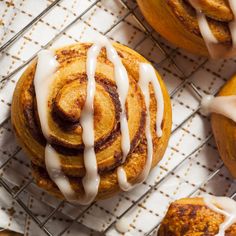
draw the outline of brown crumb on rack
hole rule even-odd
[[[14,208],[13,207],[8,209],[8,214],[9,212],[10,216],[13,216],[15,212]]]
[[[2,19],[0,19],[0,26],[4,26],[4,23]]]
[[[10,1],[6,1],[7,7],[15,6],[12,0]]]

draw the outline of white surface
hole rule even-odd
[[[172,53],[170,57],[166,56],[159,47],[152,42],[150,38],[146,38],[145,34],[133,17],[130,15],[107,34],[109,38],[134,48],[139,43],[135,50],[144,54],[146,58],[152,61],[166,82],[169,92],[173,91],[181,82],[184,78],[190,76],[190,80],[205,93],[212,93],[236,72],[236,64],[234,60],[207,61],[201,57],[190,54],[179,49],[173,52],[174,47],[154,32],[154,36],[167,53]],[[174,199],[188,195],[212,173],[221,163],[213,140],[210,140],[202,149],[192,155],[192,159],[188,161],[165,180],[153,193],[149,194],[131,211],[127,213],[126,218],[130,224],[129,233],[133,235],[142,235],[153,227],[161,218],[165,214],[166,208]],[[130,206],[136,200],[163,176],[193,151],[210,133],[210,127],[209,120],[197,113],[184,124],[172,135],[165,156],[158,167],[154,169],[146,182],[131,192],[119,194],[113,198],[96,203],[80,220],[83,224],[98,230],[103,230]],[[59,31],[95,1],[93,0],[65,0],[39,22],[1,56],[0,61],[0,75],[6,75],[18,67],[23,61],[27,59]],[[102,0],[52,45],[54,47],[79,41],[88,41],[92,40],[96,30],[103,33],[114,23],[127,13],[127,9],[118,1]],[[45,0],[14,0],[16,8],[8,7],[4,1],[0,1],[0,18],[4,21],[4,26],[0,26],[0,45],[14,34],[16,29],[22,28],[31,18],[31,14],[35,16],[50,2]],[[39,235],[44,235],[31,219],[17,205],[1,187],[1,205],[0,214],[4,216],[0,222],[0,226],[8,227],[32,236]],[[200,102],[197,97],[189,87],[185,86],[174,95],[172,100],[173,110],[173,129],[179,124],[197,108]],[[33,212],[37,214],[40,220],[44,220],[52,209],[46,204],[56,206],[59,201],[43,192],[31,184],[27,189],[36,193],[30,197],[27,193],[20,194],[23,200]],[[20,185],[31,176],[28,160],[23,152],[18,152],[0,173],[14,185]],[[202,188],[207,192],[219,195],[229,195],[236,190],[236,186],[226,169],[222,168],[220,172],[207,184]],[[0,129],[0,165],[16,152],[17,146],[8,120]],[[0,88],[0,122],[9,116],[10,106],[13,91],[20,72]],[[56,213],[54,218],[45,226],[54,233],[58,233],[69,224],[67,217],[60,213]],[[74,219],[85,207],[76,207],[66,204],[61,211]],[[79,225],[75,224],[67,235],[79,235],[89,235],[90,231]],[[12,207],[16,211],[10,218],[9,211]],[[135,1],[128,0],[129,5],[133,7],[136,5]],[[109,235],[119,235],[113,228]],[[174,65],[170,58],[174,60],[178,67]],[[199,66],[205,61],[204,65],[200,69]],[[136,10],[137,15],[141,16],[140,12]]]

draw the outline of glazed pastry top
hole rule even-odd
[[[164,105],[163,85],[159,83],[159,79],[153,67],[143,59],[135,61],[135,70],[123,62],[121,51],[117,50],[105,37],[99,36],[93,44],[83,44],[65,49],[59,49],[54,52],[45,50],[38,55],[38,61],[30,66],[18,84],[13,105],[13,112],[19,112],[23,108],[23,114],[20,118],[27,127],[24,131],[19,125],[19,121],[13,121],[17,135],[23,137],[21,139],[30,155],[35,166],[45,168],[50,178],[57,186],[60,191],[68,201],[84,204],[90,204],[96,197],[100,188],[111,185],[115,187],[117,180],[120,189],[127,191],[145,180],[153,166],[163,154],[166,138],[170,134],[169,123],[166,127],[166,116],[169,112],[169,102],[167,108]],[[84,192],[79,188],[80,198],[75,190],[74,184],[82,185]],[[129,166],[130,159],[139,159],[139,164],[135,162],[133,167]],[[158,148],[155,144],[159,143],[160,139],[161,152],[157,153]],[[128,57],[125,63],[130,63]],[[127,174],[127,165],[130,167]],[[82,179],[77,181],[74,177]],[[48,186],[52,185],[46,180]],[[111,170],[116,172],[115,176]],[[116,191],[112,188],[111,192]],[[110,183],[108,181],[111,175]]]

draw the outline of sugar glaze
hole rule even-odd
[[[228,228],[235,223],[236,223],[236,202],[233,200],[227,197],[219,197],[208,195],[207,195],[203,197],[203,198],[205,205],[213,211],[217,213],[222,214],[224,217],[224,222],[220,225],[219,230],[219,232],[215,235],[218,236],[225,236],[225,233]]]
[[[236,104],[236,97],[235,95],[227,96],[221,96],[215,97],[211,95],[204,96],[201,102],[201,110],[200,110],[203,115],[208,115],[211,113],[215,113],[220,114],[236,122],[236,114],[235,110]]]
[[[162,137],[162,130],[161,126],[163,118],[164,110],[164,103],[163,96],[160,85],[157,78],[156,73],[154,69],[150,64],[144,63],[140,63],[139,68],[139,87],[140,87],[145,99],[145,103],[147,111],[146,117],[146,121],[145,134],[147,142],[147,157],[145,165],[141,174],[136,184],[134,186],[128,182],[126,174],[124,169],[122,166],[118,167],[118,179],[121,190],[127,191],[133,188],[137,185],[143,182],[147,177],[150,171],[152,165],[153,155],[153,147],[152,136],[150,126],[150,114],[149,110],[150,104],[150,95],[149,86],[150,82],[153,85],[155,97],[157,102],[156,128],[156,133],[157,137]]]

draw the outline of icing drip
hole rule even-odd
[[[217,58],[227,57],[231,57],[235,55],[236,51],[236,4],[235,0],[229,0],[229,5],[234,15],[234,19],[233,21],[229,23],[229,27],[232,38],[232,46],[230,47],[226,45],[224,45],[218,42],[218,41],[212,32],[207,21],[206,16],[202,13],[201,8],[201,3],[197,0],[189,0],[190,4],[196,9],[197,17],[200,31],[203,38],[205,42],[209,52],[212,58],[216,59]]]
[[[97,57],[101,49],[101,45],[94,45],[88,50],[87,54],[86,69],[88,83],[87,81],[87,94],[85,102],[83,109],[81,113],[80,123],[83,130],[82,134],[82,138],[84,145],[84,164],[86,173],[82,181],[85,193],[84,199],[83,200],[84,204],[88,204],[92,202],[96,196],[98,191],[100,180],[100,176],[98,175],[97,166],[96,156],[94,148],[94,132],[90,132],[94,130],[94,107],[93,105],[95,92],[96,90],[95,73],[96,69]]]
[[[99,52],[102,47],[105,47],[106,49],[108,59],[113,63],[114,67],[114,77],[116,82],[119,98],[121,105],[120,123],[121,131],[121,148],[123,156],[122,161],[122,163],[124,163],[129,152],[130,148],[130,138],[129,134],[128,123],[125,111],[125,106],[126,98],[128,93],[129,85],[129,81],[127,72],[117,52],[110,42],[103,36],[99,35],[97,41],[93,47],[96,47],[96,44],[99,48]],[[122,168],[118,168],[117,172],[119,185],[120,185],[121,189],[126,190],[121,186],[123,186],[121,180],[123,179],[127,179],[126,174],[123,168],[121,167]],[[88,62],[87,60],[87,64],[88,66]]]
[[[82,139],[85,147],[84,154],[84,162],[86,171],[86,175],[83,179],[83,184],[87,198],[87,204],[92,202],[97,195],[100,179],[98,174],[97,169],[96,155],[94,149],[94,116],[93,103],[96,86],[95,85],[95,74],[96,68],[97,58],[102,47],[106,47],[107,57],[114,65],[114,78],[116,82],[117,88],[118,93],[121,105],[120,123],[121,129],[121,148],[123,156],[123,162],[125,161],[130,149],[130,139],[129,134],[128,123],[125,110],[125,106],[126,98],[128,93],[129,85],[128,75],[126,70],[117,52],[107,38],[99,34],[94,44],[88,51],[86,64],[88,81],[87,90],[87,96],[83,110],[81,116],[80,122],[83,129]]]
[[[38,113],[41,126],[44,137],[48,140],[50,135],[50,129],[49,129],[47,113],[49,90],[50,92],[50,87],[53,81],[52,77],[58,66],[58,62],[56,60],[52,51],[48,50],[42,50],[38,55],[37,67],[36,68],[34,80],[34,84],[36,96]],[[45,163],[47,171],[50,177],[56,184],[62,193],[68,201],[73,201],[75,198],[75,194],[72,188],[68,179],[64,174],[61,169],[60,160],[58,154],[50,144],[47,144],[45,148]]]
[[[224,222],[220,225],[219,230],[219,232],[215,235],[218,236],[223,236],[225,235],[225,231],[233,224],[236,223],[236,202],[233,200],[229,198],[225,197],[216,197],[208,195],[206,196],[204,196],[203,199],[207,207],[211,209],[213,211],[220,214],[224,215]]]
[[[48,139],[49,137],[50,130],[49,130],[47,114],[48,101],[48,97],[50,89],[50,86],[53,80],[50,78],[54,73],[55,72],[58,65],[58,63],[55,58],[54,55],[53,51],[46,50],[42,50],[40,53],[39,51],[37,65],[34,78],[34,84],[37,102],[37,108],[41,126],[42,131],[45,138]]]
[[[210,28],[205,15],[200,11],[197,11],[197,17],[200,30],[202,36],[205,42],[209,52],[212,58],[216,58],[218,57],[219,49],[218,49],[220,45],[219,45],[218,41],[213,34]]]
[[[233,111],[235,111],[236,103],[236,97],[235,95],[229,96],[223,96],[215,97],[211,95],[208,95],[203,98],[201,102],[201,113],[204,115],[208,115],[211,113],[217,113],[222,115],[236,122],[236,113]]]
[[[154,68],[149,64],[145,63],[140,63],[139,73],[140,77],[139,81],[139,85],[145,98],[145,103],[147,111],[146,118],[146,122],[145,133],[147,141],[147,159],[143,170],[136,185],[132,185],[127,181],[127,177],[124,169],[121,167],[118,168],[118,180],[121,188],[125,191],[129,190],[133,188],[138,184],[142,183],[147,177],[150,171],[152,163],[153,155],[153,147],[152,136],[150,126],[150,111],[149,113],[150,99],[149,86],[150,82],[153,85],[155,97],[157,102],[156,128],[156,133],[158,137],[162,137],[162,130],[161,126],[163,118],[164,110],[164,102],[161,88],[156,75]]]
[[[61,169],[61,165],[60,160],[56,151],[50,144],[47,144],[45,150],[45,163],[47,171],[50,177],[53,181],[58,187],[61,192],[65,197],[68,201],[73,202],[76,200],[76,195],[70,184],[69,180],[66,175],[65,175]]]
[[[125,105],[128,92],[129,88],[129,81],[127,72],[116,50],[112,45],[107,38],[99,34],[97,44],[101,46],[106,48],[107,56],[108,59],[113,63],[114,67],[114,77],[116,82],[118,95],[119,95],[119,99],[121,104],[120,125],[121,129],[121,146],[123,157],[122,162],[124,162],[130,150],[130,138],[129,134],[128,123],[125,109]]]

